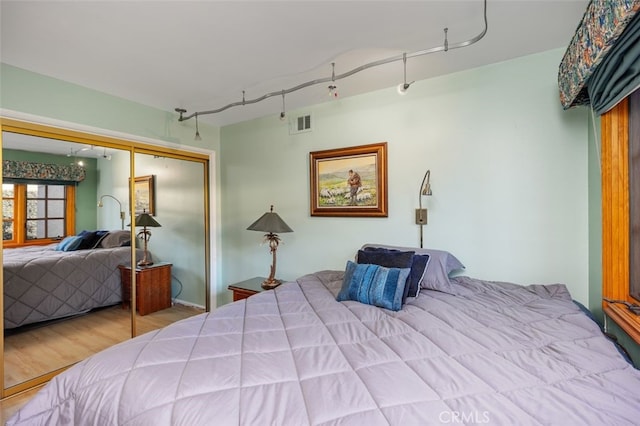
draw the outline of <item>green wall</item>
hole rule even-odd
[[[97,208],[96,195],[97,178],[96,159],[91,159],[83,158],[86,172],[86,177],[82,182],[78,183],[76,191],[76,234],[83,230],[92,230],[96,229],[96,212]],[[26,151],[3,149],[3,159],[8,160],[33,162],[51,164],[65,165],[70,163],[70,157],[41,153],[35,153]]]
[[[602,212],[601,191],[600,136],[600,119],[593,114],[589,114],[588,141],[589,163],[588,175],[589,185],[589,302],[588,307],[594,314],[598,320],[602,323],[603,319],[602,302]]]
[[[278,250],[278,277],[291,280],[303,274],[324,269],[342,270],[362,244],[375,242],[416,247],[419,243],[419,228],[414,221],[414,209],[418,207],[420,183],[426,170],[430,168],[433,196],[422,199],[428,210],[428,224],[424,229],[425,246],[450,251],[466,265],[466,276],[522,283],[565,283],[574,297],[587,305],[589,297],[588,148],[588,117],[585,109],[562,111],[557,90],[557,68],[564,51],[560,49],[414,83],[405,96],[399,96],[394,87],[354,97],[339,99],[288,113],[290,118],[302,113],[312,114],[313,131],[290,136],[287,123],[278,120],[278,114],[221,128],[221,158],[223,279],[227,283],[267,274],[271,258],[260,234],[245,229],[272,205],[295,232],[281,235],[283,243]],[[309,152],[381,142],[388,142],[388,218],[311,217],[309,210]]]

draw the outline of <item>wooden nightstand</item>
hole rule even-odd
[[[266,290],[261,287],[262,282],[267,279],[263,277],[255,277],[250,279],[240,282],[229,285],[227,288],[233,292],[233,301],[244,299],[252,295]]]
[[[144,315],[157,311],[171,307],[171,263],[160,262],[149,266],[135,268],[136,280],[136,307],[139,314]],[[122,293],[122,304],[123,308],[129,308],[131,297],[131,266],[118,265],[121,273]]]

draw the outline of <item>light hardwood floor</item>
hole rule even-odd
[[[5,336],[5,387],[12,386],[54,370],[73,364],[101,350],[131,338],[130,330],[131,322],[129,310],[123,310],[119,305],[92,312],[88,314]],[[202,313],[204,310],[177,304],[169,308],[143,316],[136,316],[137,335],[163,327],[178,320]],[[35,392],[30,391],[1,400],[2,424],[18,409],[32,397]]]

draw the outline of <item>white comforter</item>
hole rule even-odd
[[[564,285],[526,287],[461,278],[453,282],[469,295],[459,296],[424,290],[396,313],[354,302],[335,302],[335,296],[341,284],[342,272],[323,271],[217,309],[214,313],[199,315],[118,345],[85,360],[52,380],[37,396],[7,423],[11,425],[68,424],[125,425],[325,425],[334,424],[377,425],[480,424],[503,425],[631,425],[640,422],[640,372],[629,365],[594,323],[573,304]]]

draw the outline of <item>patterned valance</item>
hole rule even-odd
[[[592,0],[589,4],[581,22],[578,27],[566,51],[559,68],[558,79],[560,94],[560,101],[565,109],[575,106],[589,104],[590,99],[587,87],[590,78],[596,69],[607,56],[636,14],[640,9],[640,0]]]
[[[16,180],[67,182],[80,182],[85,179],[86,173],[84,168],[74,164],[70,165],[46,164],[21,161],[3,160],[3,179]]]

